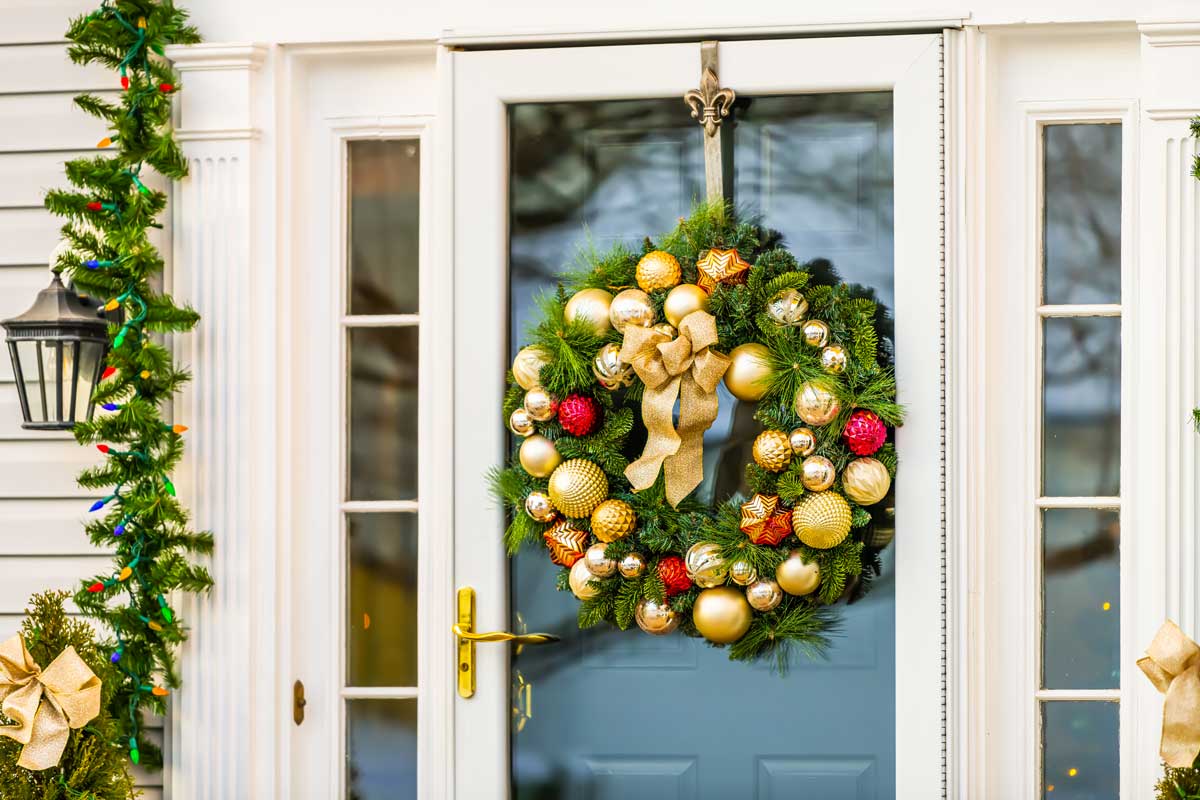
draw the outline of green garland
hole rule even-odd
[[[198,42],[198,35],[170,0],[105,0],[97,11],[73,21],[68,32],[70,58],[77,64],[101,63],[119,73],[120,101],[86,93],[74,98],[80,108],[105,122],[111,132],[98,146],[112,149],[112,155],[71,160],[65,167],[72,190],[49,191],[44,202],[51,212],[68,220],[61,231],[70,248],[57,259],[79,290],[108,300],[105,310],[123,314],[110,325],[111,347],[103,377],[93,397],[108,413],[76,426],[75,435],[80,444],[94,444],[108,457],[104,465],[80,473],[79,485],[106,493],[90,510],[105,513],[86,527],[92,543],[115,551],[113,573],[84,581],[74,600],[85,614],[100,621],[112,632],[108,654],[122,677],[111,699],[112,712],[120,720],[119,735],[134,764],[161,765],[161,752],[142,734],[144,710],[165,714],[168,689],[179,686],[173,654],[187,632],[166,599],[172,591],[205,592],[213,581],[206,570],[189,562],[186,555],[211,551],[212,534],[191,532],[170,476],[183,455],[183,427],[167,420],[161,411],[189,378],[154,335],[191,330],[200,317],[154,287],[165,264],[147,235],[166,208],[167,195],[146,186],[141,177],[145,166],[175,181],[186,176],[188,168],[171,130],[172,107],[179,80],[162,56],[167,44]]]

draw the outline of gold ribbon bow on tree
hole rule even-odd
[[[70,645],[43,670],[31,657],[21,636],[17,635],[0,644],[0,711],[17,724],[0,727],[0,734],[24,745],[17,765],[30,770],[44,770],[57,765],[67,744],[70,728],[80,729],[100,713],[101,682]]]
[[[619,358],[631,365],[645,385],[641,417],[649,435],[642,455],[627,467],[625,474],[636,492],[654,485],[661,468],[665,475],[666,498],[673,508],[703,480],[703,434],[715,421],[718,411],[717,387],[730,362],[729,357],[709,348],[718,342],[715,317],[704,311],[694,311],[680,322],[677,339],[651,328],[627,325]],[[673,410],[677,396],[680,403],[678,430],[674,425]]]
[[[1191,767],[1200,751],[1200,647],[1169,619],[1160,628],[1144,657],[1138,660],[1137,664],[1158,690],[1165,695],[1160,754],[1167,766],[1178,768]]]

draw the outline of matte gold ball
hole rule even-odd
[[[602,470],[595,463],[582,459],[571,459],[557,466],[550,477],[548,489],[551,500],[556,508],[566,516],[574,518],[588,517],[606,497],[608,493],[608,481]]]
[[[529,516],[538,522],[545,523],[553,521],[558,514],[548,495],[540,491],[533,491],[526,497],[524,507]]]
[[[887,494],[891,486],[891,477],[885,465],[875,458],[859,458],[850,462],[843,471],[842,480],[844,494],[859,505],[867,506],[880,502]]]
[[[579,600],[587,600],[593,598],[599,594],[599,589],[589,583],[596,578],[588,569],[585,559],[581,558],[571,567],[569,577],[569,585],[572,592]]]
[[[729,574],[730,579],[736,584],[745,586],[754,582],[757,580],[757,571],[748,561],[738,560],[730,563]]]
[[[534,477],[542,478],[550,475],[561,464],[562,459],[553,442],[542,435],[530,435],[521,445],[519,452],[519,460],[522,467],[525,471]]]
[[[639,261],[636,268],[636,280],[640,288],[647,292],[671,288],[677,285],[681,279],[681,270],[677,259],[669,253],[662,251],[653,251],[643,256]]]
[[[709,297],[699,286],[692,284],[681,284],[670,291],[665,299],[663,308],[664,314],[669,324],[677,328],[685,317],[694,312],[700,310],[708,311],[709,305]]]
[[[831,488],[836,478],[836,470],[832,460],[822,456],[809,456],[801,463],[801,481],[806,490],[813,492],[821,492]]]
[[[641,576],[647,566],[643,555],[637,552],[631,552],[622,558],[618,563],[618,571],[621,576],[628,579],[636,578]]]
[[[567,322],[579,320],[588,323],[597,336],[603,336],[611,326],[610,321],[610,308],[612,300],[612,294],[602,289],[590,288],[579,291],[568,300],[564,309],[564,317]]]
[[[617,571],[617,563],[615,559],[609,558],[605,555],[607,545],[603,543],[598,543],[590,546],[585,553],[583,560],[591,574],[599,579],[609,577]]]
[[[659,603],[650,599],[644,599],[638,602],[635,612],[635,620],[642,631],[652,635],[666,635],[671,633],[679,626],[680,616],[665,603]]]
[[[702,588],[709,588],[723,584],[728,573],[728,565],[721,555],[720,546],[714,543],[703,542],[692,545],[686,553],[684,559],[688,577],[698,586]]]
[[[810,428],[804,427],[800,427],[793,430],[789,436],[789,443],[794,453],[801,456],[809,456],[815,451],[817,444],[817,440],[815,434]]]
[[[803,324],[807,314],[809,306],[807,301],[801,292],[793,288],[789,288],[781,291],[774,295],[768,303],[766,309],[768,315],[777,325],[792,327]]]
[[[821,358],[822,367],[825,371],[831,374],[839,374],[844,372],[847,362],[847,354],[845,350],[841,345],[834,344],[826,346],[822,351]]]
[[[527,391],[540,384],[540,371],[542,367],[549,363],[549,355],[539,347],[530,345],[521,349],[516,356],[513,363],[512,369],[515,380],[521,387]]]
[[[803,384],[797,392],[795,399],[795,412],[808,424],[814,426],[826,425],[834,420],[840,411],[840,404],[831,386],[825,383],[817,381],[808,381]]]
[[[787,467],[791,460],[793,454],[788,435],[782,431],[772,430],[765,430],[758,435],[753,443],[752,452],[754,461],[761,467],[771,472],[781,472]]]
[[[693,621],[698,631],[708,640],[720,644],[728,644],[738,641],[749,629],[753,612],[743,592],[732,587],[723,586],[702,590],[695,601],[692,611]]]
[[[851,522],[851,513],[848,503],[841,495],[831,491],[805,494],[793,510],[793,529],[800,540],[811,547],[822,549],[832,548],[841,543],[849,533]]]
[[[636,529],[636,516],[631,506],[624,501],[617,499],[607,499],[600,503],[593,511],[591,515],[591,523],[592,531],[600,541],[607,543],[631,534]]]
[[[627,326],[632,325],[642,327],[649,327],[654,324],[656,315],[654,306],[648,294],[640,289],[626,289],[615,296],[610,305],[609,317],[611,326],[623,334]]]
[[[535,422],[527,410],[523,407],[517,407],[510,416],[508,428],[515,434],[521,436],[528,436],[534,433],[536,429]]]
[[[614,343],[610,343],[603,346],[597,353],[593,361],[592,370],[597,380],[605,389],[612,390],[631,385],[636,376],[632,366],[619,358],[620,346]]]
[[[762,612],[769,612],[778,606],[782,600],[783,594],[782,587],[774,580],[764,579],[753,582],[747,587],[745,592],[747,600],[753,609]]]
[[[558,403],[556,398],[540,386],[536,386],[526,392],[524,399],[524,408],[531,418],[538,422],[546,422],[554,418],[557,412]]]
[[[824,347],[828,342],[830,334],[830,328],[826,322],[819,320],[809,320],[802,326],[802,333],[805,343],[814,347]]]
[[[800,550],[792,550],[787,558],[776,569],[776,581],[780,587],[789,594],[796,596],[802,596],[810,594],[819,586],[820,578],[819,566],[815,561],[811,562],[805,560]]]
[[[746,343],[734,348],[729,355],[731,362],[723,378],[725,385],[733,396],[742,401],[753,402],[761,399],[768,389],[771,373],[768,348],[758,343]]]

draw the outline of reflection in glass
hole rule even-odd
[[[1044,303],[1052,304],[1120,303],[1120,291],[1122,131],[1120,124],[1047,125],[1044,130]]]
[[[350,315],[416,313],[418,304],[419,254],[419,200],[420,160],[419,139],[359,140],[348,143]]]
[[[350,382],[348,402],[349,436],[349,500],[401,500],[415,498],[417,482],[417,436],[418,330],[415,326],[398,328],[358,328],[349,331],[349,354]]]
[[[417,700],[357,699],[346,701],[347,732],[346,797],[350,800],[408,800],[417,798]]]
[[[1048,702],[1043,704],[1043,797],[1047,800],[1117,800],[1119,793],[1118,724],[1118,707],[1116,703],[1092,702]]]
[[[1120,438],[1120,319],[1113,317],[1079,317],[1075,318],[1052,318],[1044,320],[1043,427],[1043,494],[1047,496],[1116,496],[1119,492]]]
[[[1050,689],[1117,689],[1120,681],[1119,644],[1120,585],[1119,576],[1119,518],[1117,512],[1086,509],[1050,509],[1043,512],[1043,572],[1044,578],[1043,687]]]
[[[349,514],[347,543],[349,571],[347,591],[348,669],[347,684],[351,686],[417,686],[417,558],[418,548],[417,515],[412,513]]]

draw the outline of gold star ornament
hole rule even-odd
[[[697,284],[710,295],[718,284],[737,285],[746,282],[751,265],[740,256],[736,249],[721,250],[710,249],[697,263],[699,274]]]

